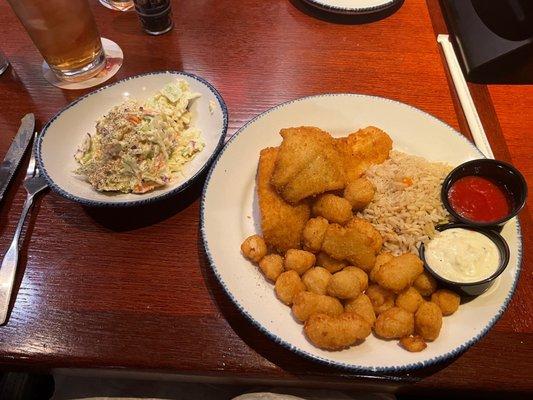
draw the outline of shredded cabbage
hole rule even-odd
[[[96,123],[96,133],[88,135],[74,156],[79,165],[75,172],[85,177],[90,184],[98,191],[119,191],[125,193],[143,193],[168,184],[182,173],[185,164],[189,162],[205,147],[200,130],[191,125],[191,115],[189,108],[192,101],[201,95],[191,92],[186,81],[179,80],[167,85],[145,101],[128,100],[112,109]]]

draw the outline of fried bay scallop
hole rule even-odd
[[[415,280],[423,271],[423,263],[418,256],[411,253],[406,253],[394,258],[380,267],[374,274],[376,282],[381,286],[394,292],[399,293],[411,286]]]
[[[345,312],[341,314],[333,316],[321,313],[314,314],[309,317],[306,322],[304,328],[305,333],[311,343],[322,349],[331,350],[340,350],[348,347],[365,338],[371,334],[371,325],[363,317],[355,313]]]
[[[357,297],[346,301],[344,310],[347,312],[351,312],[356,313],[363,317],[372,327],[376,319],[376,315],[372,303],[370,299],[367,295],[363,293]]]
[[[379,315],[375,321],[374,328],[375,334],[384,339],[398,339],[413,334],[414,330],[414,315],[411,313],[399,307],[392,307]]]
[[[300,127],[281,129],[280,134],[283,138],[276,160],[271,182],[283,199],[290,203],[295,204],[308,197],[317,195],[327,191],[343,189],[345,185],[345,177],[343,167],[343,160],[330,134],[317,127]]]
[[[319,252],[321,248],[325,233],[329,224],[328,220],[324,218],[319,216],[319,217],[309,219],[306,224],[303,231],[303,246],[305,250],[312,252]]]
[[[263,236],[268,246],[277,251],[283,253],[290,249],[297,249],[301,247],[301,240],[303,229],[310,216],[310,208],[308,204],[291,205],[284,201],[270,183],[278,152],[278,148],[267,148],[262,150],[260,154],[257,178],[257,184]]]
[[[293,302],[292,311],[295,318],[302,322],[306,321],[311,315],[319,313],[330,315],[339,315],[343,313],[343,307],[339,300],[333,297],[327,296],[305,291],[306,292],[301,292],[294,297]]]
[[[322,250],[331,257],[338,260],[347,260],[352,264],[368,272],[375,264],[376,258],[376,253],[373,246],[372,238],[361,232],[356,228],[345,228],[337,224],[330,224],[327,229],[322,246]]]

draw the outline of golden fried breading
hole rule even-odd
[[[333,223],[337,223],[343,225],[353,217],[351,204],[346,199],[329,193],[319,196],[313,204],[312,209],[313,215],[322,217]]]
[[[280,255],[276,254],[269,254],[262,258],[259,263],[259,267],[266,278],[268,280],[275,282],[279,276],[283,271],[283,259]]]
[[[360,280],[358,272],[346,268],[341,271],[334,273],[327,287],[327,294],[340,299],[350,299],[359,296],[363,289],[362,288],[363,284]]]
[[[314,314],[305,322],[304,330],[311,343],[320,348],[327,350],[340,350],[356,343],[357,341],[362,340],[369,336],[371,332],[371,326],[364,318],[355,313],[345,313],[336,316],[332,316],[324,314]]]
[[[395,300],[395,294],[391,291],[380,286],[376,284],[371,284],[368,288],[365,293],[369,298],[373,306],[374,310],[377,315],[393,307]]]
[[[290,270],[292,271],[286,271],[280,274],[276,281],[275,286],[275,291],[277,296],[283,303],[287,305],[291,305],[295,296],[299,293],[305,291],[306,288],[297,272]]]
[[[461,299],[459,295],[449,290],[445,289],[441,289],[434,292],[431,296],[431,301],[439,306],[444,316],[448,316],[453,314],[459,307]]]
[[[381,268],[381,266],[394,259],[394,256],[390,253],[386,252],[382,252],[376,256],[376,261],[374,266],[371,270],[369,274],[369,277],[372,282],[376,282],[376,275],[377,271]]]
[[[378,253],[381,251],[383,243],[382,237],[380,233],[370,222],[366,220],[361,218],[355,217],[349,221],[346,225],[347,228],[353,228],[364,234],[370,238],[375,252]]]
[[[368,126],[344,138],[337,139],[336,144],[343,156],[345,174],[347,183],[354,181],[362,175],[371,164],[379,164],[387,159],[392,148],[392,140],[386,133],[378,128],[372,126]]]
[[[376,281],[379,285],[396,293],[400,292],[412,285],[415,280],[423,271],[423,262],[415,255],[411,253],[406,253],[397,257],[383,265],[376,271],[375,276]]]
[[[328,270],[322,267],[314,267],[303,273],[302,280],[306,287],[308,291],[322,295],[326,294],[326,289],[332,275]]]
[[[372,243],[372,239],[354,228],[344,228],[337,224],[330,224],[326,232],[322,246],[322,250],[330,256],[339,260],[347,260],[352,264],[366,271],[371,269],[375,264],[375,252]]]
[[[343,189],[345,185],[343,162],[333,139],[330,134],[315,127],[294,127],[280,130],[280,134],[283,138],[277,158],[271,182],[280,194],[288,203],[295,204],[307,197],[333,190]]]
[[[375,194],[375,189],[372,183],[367,179],[362,177],[352,181],[348,183],[344,190],[343,196],[351,205],[353,209],[357,210],[361,210],[365,208],[373,199]]]
[[[396,306],[400,307],[409,312],[414,313],[418,310],[419,306],[424,302],[424,300],[418,291],[414,287],[410,287],[399,294],[398,295],[395,302]]]
[[[326,269],[331,273],[337,272],[341,270],[347,266],[347,263],[342,261],[337,260],[331,257],[324,252],[319,252],[317,258],[316,265],[320,266]]]
[[[363,293],[357,297],[346,301],[344,310],[347,312],[351,312],[356,313],[363,317],[372,327],[376,319],[376,315],[372,303],[367,295]]]
[[[267,247],[262,237],[258,235],[252,235],[244,240],[241,246],[241,251],[244,256],[248,259],[253,262],[258,262],[266,255],[267,251]]]
[[[344,271],[351,271],[356,274],[361,285],[361,290],[363,291],[367,289],[369,280],[368,275],[365,271],[357,267],[353,266],[349,266],[344,268]]]
[[[419,291],[422,296],[430,296],[437,288],[437,282],[435,278],[428,273],[425,271],[417,277],[413,284],[414,287]]]
[[[300,275],[304,274],[307,270],[314,266],[316,258],[314,254],[304,250],[293,249],[289,249],[285,254],[284,267],[287,270],[294,270]]]
[[[407,350],[411,352],[419,352],[423,350],[427,347],[427,345],[422,337],[418,335],[413,335],[415,336],[408,336],[401,338],[399,342],[402,347]]]
[[[378,316],[374,325],[374,332],[380,337],[386,339],[397,339],[411,335],[414,331],[414,315],[411,313],[399,307],[392,307],[382,313]]]
[[[293,298],[293,302],[292,311],[296,319],[303,322],[307,320],[311,315],[319,313],[330,315],[339,315],[343,313],[343,305],[335,298],[310,292],[301,292]]]
[[[435,340],[439,336],[442,325],[442,312],[438,305],[432,302],[423,302],[420,306],[415,315],[415,331],[426,340],[431,341]]]
[[[319,252],[321,248],[325,233],[329,224],[329,222],[324,218],[319,216],[319,217],[309,219],[306,224],[304,228],[302,236],[303,240],[303,244],[304,250],[315,252]]]
[[[268,246],[281,253],[283,253],[292,248],[300,248],[302,231],[310,215],[310,207],[306,204],[301,204],[294,206],[287,203],[282,199],[270,183],[271,176],[274,169],[275,160],[278,153],[278,148],[267,148],[262,150],[260,154],[257,178],[257,183],[261,220],[261,225],[264,238]]]

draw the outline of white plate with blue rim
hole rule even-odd
[[[329,12],[340,14],[356,15],[363,14],[368,14],[383,11],[402,2],[404,0],[302,0],[312,6],[323,10]]]
[[[126,78],[98,89],[76,100],[57,113],[43,128],[37,140],[36,158],[40,169],[52,190],[69,199],[87,206],[105,206],[116,207],[137,206],[154,202],[177,194],[192,184],[208,166],[223,145],[228,123],[228,112],[223,98],[211,84],[202,78],[189,73],[174,71],[163,71],[143,74]],[[144,100],[163,88],[167,84],[178,79],[185,80],[189,85],[191,91],[199,93],[200,97],[192,101],[189,107],[191,114],[191,126],[198,127],[205,144],[204,149],[195,156],[184,168],[181,175],[162,187],[143,194],[108,192],[98,192],[85,180],[74,172],[78,166],[74,156],[87,134],[95,131],[96,120],[108,113],[110,109],[128,99]]]
[[[507,268],[487,292],[461,306],[457,312],[445,318],[440,336],[422,352],[410,353],[400,347],[396,341],[383,341],[371,336],[359,345],[340,351],[324,351],[313,346],[305,337],[302,326],[291,316],[291,310],[277,299],[271,284],[265,280],[258,268],[245,259],[240,252],[240,245],[246,237],[261,232],[255,187],[255,179],[260,149],[281,144],[280,129],[293,126],[312,125],[328,131],[335,137],[344,136],[360,128],[373,125],[385,130],[393,140],[395,149],[423,157],[430,161],[445,162],[455,166],[469,160],[483,157],[474,145],[454,129],[427,113],[408,105],[380,97],[352,94],[326,94],[303,98],[278,105],[255,118],[244,126],[230,139],[214,162],[208,175],[201,202],[201,232],[207,256],[214,273],[228,296],[253,325],[275,342],[298,354],[321,363],[357,372],[374,373],[392,373],[429,366],[458,355],[483,337],[503,313],[512,297],[520,273],[522,246],[520,227],[516,217],[506,224],[501,234],[509,244],[511,256]]]

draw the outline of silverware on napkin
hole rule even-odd
[[[0,268],[0,325],[4,324],[6,320],[18,261],[19,251],[19,239],[27,215],[33,203],[34,196],[47,187],[46,179],[41,175],[39,170],[36,165],[35,156],[35,145],[32,149],[30,161],[26,173],[26,177],[23,184],[26,190],[27,195],[20,218],[18,222],[14,236],[10,246],[3,258]]]
[[[25,115],[22,119],[19,129],[13,140],[9,149],[4,159],[0,164],[0,202],[1,202],[5,192],[31,140],[34,131],[35,123],[34,114],[30,113]]]

